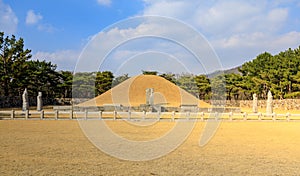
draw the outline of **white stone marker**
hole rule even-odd
[[[266,110],[266,114],[270,114],[269,115],[273,114],[273,97],[271,91],[269,90],[268,94],[267,105]]]
[[[42,92],[38,92],[37,101],[37,111],[41,111],[42,109],[43,104],[42,101]]]
[[[27,89],[26,87],[22,95],[22,110],[25,111],[29,110],[29,109],[28,94]]]
[[[253,113],[257,113],[258,111],[258,105],[257,94],[253,94]]]
[[[153,105],[154,103],[154,95],[153,97],[154,89],[152,88],[147,88],[146,91],[146,105]]]

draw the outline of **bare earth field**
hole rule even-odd
[[[300,122],[276,122],[266,121],[262,122],[254,121],[241,122],[243,121],[222,122],[215,135],[209,143],[203,147],[198,146],[201,133],[205,125],[205,122],[197,122],[195,127],[187,140],[178,148],[169,154],[158,159],[147,161],[127,161],[114,158],[104,153],[98,149],[86,138],[81,130],[77,121],[73,120],[0,120],[0,175],[300,175]],[[159,122],[153,125],[145,127],[135,126],[122,121],[107,121],[108,126],[115,132],[124,137],[133,140],[145,140],[154,139],[164,134],[173,127],[174,122]]]

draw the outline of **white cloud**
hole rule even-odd
[[[127,61],[127,59],[140,55],[149,57],[143,63],[144,65],[137,63],[134,71],[138,70],[139,73],[145,65],[163,65],[163,61],[155,58],[150,59],[151,54],[144,54],[147,53],[160,53],[159,55],[163,57],[170,56],[178,59],[179,65],[193,73],[202,73],[208,71],[210,72],[221,68],[218,60],[206,40],[193,29],[175,20],[165,18],[149,17],[151,18],[136,19],[132,18],[128,21],[122,21],[121,24],[115,24],[118,26],[124,26],[126,23],[126,28],[113,27],[94,36],[82,54],[76,69],[80,71],[94,71],[101,67],[105,70],[111,69],[114,70]],[[177,73],[183,69],[173,68],[170,64],[166,68]]]
[[[288,33],[287,33],[283,35],[279,36],[274,39],[272,43],[265,43],[266,45],[269,44],[272,50],[282,51],[287,49],[288,48],[294,48],[299,47],[300,36],[300,32],[293,31]]]
[[[7,34],[13,34],[17,31],[18,19],[14,12],[9,5],[5,4],[2,0],[0,0],[0,31],[2,31],[6,33]]]
[[[292,4],[296,3],[296,4],[300,1],[298,0],[271,0],[270,3],[272,3],[273,6],[279,6]]]
[[[273,53],[285,50],[290,47],[294,48],[299,45],[300,37],[300,31],[294,31],[282,32],[289,17],[289,9],[278,6],[267,1],[241,1],[237,0],[221,1],[196,1],[167,0],[163,1],[155,0],[145,0],[146,5],[143,14],[146,15],[160,15],[167,16],[179,19],[194,26],[199,31],[203,32],[221,57],[222,63],[226,68],[243,64],[242,59],[251,59],[262,52],[267,51]],[[195,38],[196,34],[187,32],[180,26],[157,21],[152,24],[151,20],[139,24],[135,23],[123,25],[128,27],[119,28],[117,27],[102,32],[94,36],[92,41],[82,56],[78,66],[88,70],[99,69],[103,64],[106,68],[118,68],[127,59],[144,52],[147,53],[154,51],[179,58],[181,63],[194,73],[198,73],[202,71],[201,64],[205,71],[213,71],[219,68],[213,66],[209,67],[214,64],[209,61],[210,55],[201,55],[203,63],[200,64],[188,59],[192,57],[184,51],[167,42],[158,41],[154,42],[147,40],[136,42],[127,39],[142,35],[161,36],[167,36],[172,39],[174,38],[188,47],[193,48],[207,49],[206,47],[200,48],[206,42],[200,43]],[[34,58],[44,58],[58,64],[60,69],[64,69],[73,70],[75,66],[79,52],[68,50],[51,53],[47,52],[39,52],[34,55]],[[143,54],[148,58],[143,62],[154,65],[160,62],[157,60],[151,60],[152,54]],[[98,61],[105,57],[112,59],[104,64]],[[124,45],[129,42],[132,45],[120,46],[117,45]],[[111,56],[104,56],[109,52]],[[140,69],[137,64],[136,69]],[[95,60],[88,59],[93,57]],[[112,48],[117,51],[111,51]],[[179,69],[175,68],[174,72]]]
[[[272,54],[276,54],[289,48],[298,48],[300,39],[300,32],[293,31],[280,35],[276,36],[272,35],[268,35],[260,32],[246,35],[241,35],[237,34],[229,37],[225,39],[219,39],[211,42],[213,46],[216,50],[220,57],[222,63],[225,68],[231,68],[235,66],[239,66],[245,62],[255,58],[259,54],[266,51]]]
[[[39,14],[36,14],[33,10],[29,10],[27,13],[26,17],[26,21],[25,21],[27,25],[31,25],[36,24],[41,20],[43,19],[43,16]]]
[[[283,22],[287,19],[288,15],[288,9],[284,8],[276,8],[278,9],[274,9],[269,12],[268,15],[267,19],[271,21],[279,22]]]
[[[54,27],[50,24],[39,24],[38,26],[38,30],[43,31],[50,33],[57,31],[57,28]]]
[[[193,9],[195,5],[200,4],[196,2],[190,3],[183,1],[161,1],[145,0],[146,4],[146,8],[144,10],[143,14],[146,15],[159,15],[177,18],[182,19],[186,19],[191,15],[192,11],[185,9]]]
[[[285,22],[288,16],[288,9],[284,8],[280,8],[275,6],[269,2],[265,1],[242,1],[238,0],[218,1],[199,1],[195,0],[185,1],[181,0],[173,1],[169,0],[163,1],[149,0],[145,0],[146,7],[143,12],[144,15],[160,15],[173,17],[184,21],[196,27],[203,32],[209,35],[220,36],[225,36],[237,33],[247,33],[258,32],[262,30],[270,32],[274,31],[274,25],[278,31]]]
[[[239,65],[243,64],[243,59],[250,57],[252,58],[264,51],[275,53],[282,51],[288,48],[294,48],[299,46],[299,36],[300,32],[295,21],[299,21],[299,18],[292,16],[291,7],[299,5],[299,1],[295,0],[254,0],[250,1],[230,0],[223,1],[221,0],[205,1],[191,0],[187,1],[181,0],[166,0],[162,1],[156,0],[144,0],[145,4],[145,8],[142,13],[144,15],[158,15],[167,16],[182,20],[194,27],[203,34],[212,43],[220,57],[221,60],[225,67],[230,67],[230,65]]]
[[[269,35],[259,32],[246,35],[239,35],[239,34],[228,37],[230,38],[217,40],[212,42],[215,47],[218,48],[222,48],[226,49],[227,48],[231,49],[236,48],[234,49],[243,48],[245,49],[250,48],[264,48],[270,50],[275,50],[284,48],[286,49],[289,47],[293,48],[297,47],[298,44],[299,46],[300,36],[300,32],[293,31],[282,35],[275,36],[271,35]]]
[[[25,23],[28,25],[36,25],[38,30],[41,31],[47,32],[50,33],[57,31],[57,29],[52,25],[48,23],[43,23],[39,22],[43,19],[43,16],[41,14],[37,13],[36,14],[33,10],[29,10],[27,13],[26,19]]]
[[[58,66],[58,70],[68,70],[73,71],[76,65],[77,60],[79,55],[79,51],[71,50],[60,50],[62,51],[50,52],[45,52],[41,51],[34,53],[32,59],[35,60],[42,60],[51,61],[52,64],[56,64]]]
[[[101,5],[107,6],[111,5],[111,0],[97,0],[97,3]]]

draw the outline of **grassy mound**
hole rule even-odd
[[[171,82],[161,77],[152,75],[141,75],[139,76],[133,77],[125,81],[117,86],[102,94],[86,102],[79,104],[79,106],[102,106],[105,104],[121,104],[125,106],[138,106],[141,104],[145,104],[146,100],[146,88],[154,88],[154,104],[164,104],[165,106],[176,107],[180,106],[182,104],[196,104],[200,107],[209,107],[210,105],[198,99],[184,90],[180,88]]]

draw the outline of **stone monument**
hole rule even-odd
[[[257,113],[258,111],[258,105],[257,94],[253,94],[253,113]]]
[[[22,95],[22,110],[25,111],[29,110],[29,109],[28,94],[27,89],[26,87]]]
[[[147,88],[146,91],[146,105],[151,105],[151,107],[154,103],[154,95],[153,97],[154,89],[152,88]]]
[[[42,109],[43,104],[42,101],[42,92],[38,92],[37,101],[37,111],[41,111]]]
[[[266,110],[266,114],[273,114],[273,97],[271,92],[269,89],[267,103]]]

